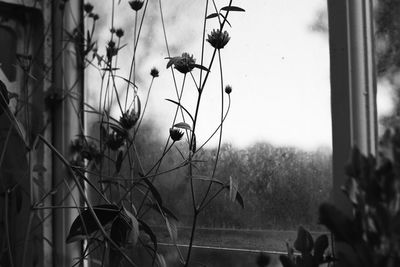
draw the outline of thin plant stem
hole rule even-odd
[[[219,137],[216,155],[216,157],[213,169],[211,176],[211,181],[210,181],[207,189],[202,201],[201,200],[200,208],[204,203],[211,189],[212,185],[212,180],[214,179],[218,164],[220,152],[222,141],[223,128],[224,114],[224,93],[223,72],[220,48],[218,49],[218,55],[220,71],[221,94],[221,114],[219,132],[220,132]]]
[[[9,217],[9,208],[8,210],[9,202],[9,198],[10,190],[7,190],[5,194],[5,198],[4,207],[5,218],[4,222],[6,239],[7,245],[7,250],[9,258],[10,263],[10,267],[14,267],[13,255],[12,252],[10,235],[9,222],[8,223]]]

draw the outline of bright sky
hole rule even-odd
[[[279,145],[294,145],[306,149],[311,149],[321,146],[331,146],[330,95],[328,35],[309,29],[315,23],[318,13],[326,9],[326,0],[309,0],[305,1],[291,0],[234,0],[232,4],[244,8],[246,12],[231,13],[229,20],[233,28],[226,27],[232,39],[222,51],[224,80],[233,87],[231,109],[224,127],[224,140],[231,142],[238,146],[244,146],[259,141],[265,141]],[[146,18],[138,51],[138,85],[141,98],[143,103],[150,80],[149,70],[155,65],[160,71],[160,77],[155,80],[146,117],[155,120],[162,136],[167,136],[176,107],[163,99],[176,97],[170,70],[165,70],[167,54],[163,38],[159,12],[158,1],[150,1],[148,17]],[[202,20],[205,1],[163,0],[163,8],[171,56],[176,56],[184,52],[190,52],[200,64]],[[215,64],[205,91],[200,114],[198,142],[206,139],[219,123],[220,111],[219,65]],[[122,0],[117,12],[115,26],[125,29],[125,43],[132,44],[134,13],[129,7],[127,1]],[[100,6],[94,1],[95,11],[100,13],[100,22],[107,25],[98,25],[105,30],[99,41],[102,50],[109,36],[110,20],[104,12],[109,11],[112,7]],[[189,78],[182,103],[194,113],[197,94]],[[121,66],[120,75],[127,78],[132,47],[128,45],[121,52],[120,58]],[[89,86],[98,86],[98,78],[90,75]],[[208,66],[211,48],[208,44],[204,65]],[[218,7],[226,5],[230,1],[224,0],[216,0]],[[180,88],[183,74],[175,71]],[[211,21],[208,31],[216,27],[215,21]],[[193,74],[198,78],[198,71]],[[384,99],[379,103],[386,103]]]

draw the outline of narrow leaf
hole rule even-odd
[[[91,234],[100,229],[96,222],[92,214],[89,209],[84,209],[81,214],[77,216],[71,226],[66,242],[69,243],[87,238]],[[95,206],[93,208],[95,215],[103,226],[114,220],[115,217],[119,214],[119,210],[118,206],[110,204],[101,205]]]
[[[217,13],[213,13],[209,14],[206,18],[206,19],[210,19],[216,17],[218,17],[219,14]]]
[[[191,64],[191,66],[192,66],[199,69],[209,72],[211,71],[207,68],[201,65],[197,64]]]
[[[175,101],[170,99],[166,99],[166,100],[175,104],[182,108],[189,116],[191,118],[192,122],[194,122],[194,118],[193,117],[187,109],[178,102]]]
[[[226,7],[223,7],[219,10],[229,11],[233,11],[244,12],[246,11],[242,8],[235,6],[224,6]]]

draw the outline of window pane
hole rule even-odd
[[[193,200],[205,209],[199,214],[194,244],[201,247],[194,250],[194,261],[207,261],[208,266],[226,266],[232,263],[216,260],[232,256],[232,249],[240,249],[241,259],[231,258],[235,262],[242,261],[242,265],[255,263],[256,251],[286,251],[285,241],[294,242],[297,227],[301,225],[315,232],[325,230],[317,224],[317,211],[320,203],[329,200],[331,189],[331,138],[329,56],[326,2],[318,0],[302,2],[293,0],[277,1],[234,1],[234,5],[244,8],[246,12],[230,12],[226,29],[231,39],[221,51],[224,86],[228,84],[232,86],[229,111],[223,125],[222,144],[218,147],[222,105],[218,52],[203,93],[196,128],[196,149],[203,147],[194,156],[195,166],[192,171],[193,185],[190,180],[188,167],[170,170],[183,164],[189,154],[188,139],[190,131],[184,133],[181,141],[176,143],[159,165],[155,164],[162,154],[172,125],[184,121],[192,127],[188,113],[195,114],[200,76],[199,69],[193,69],[193,77],[166,69],[168,58],[180,56],[185,52],[193,55],[197,63],[208,67],[214,51],[207,42],[202,62],[202,34],[205,2],[177,0],[162,6],[168,47],[166,47],[158,4],[150,1],[137,48],[134,82],[143,106],[149,92],[146,112],[136,139],[137,153],[144,170],[151,170],[155,165],[158,174],[154,182],[162,197],[164,205],[179,218],[177,241],[184,255],[189,242],[194,215]],[[135,15],[127,5],[116,5],[115,28],[122,27],[125,31],[121,44],[129,44],[118,52],[118,76],[129,77],[133,47]],[[150,212],[143,217],[156,232],[163,250],[168,251],[177,262],[178,256],[170,238],[171,231],[159,217]],[[101,17],[97,35],[100,55],[110,38],[110,6],[95,6]],[[87,75],[89,91],[87,100],[93,106],[98,106],[101,84],[97,70],[89,70]],[[176,110],[176,105],[164,99],[176,99],[182,87],[186,87],[180,102],[188,111]],[[116,80],[116,87],[122,95],[121,106],[124,111],[126,82]],[[155,79],[149,94],[150,70],[154,65],[160,70],[160,76]],[[209,18],[205,33],[210,34],[218,25],[218,18]],[[110,111],[116,119],[121,116],[120,107],[115,102]],[[229,98],[224,93],[223,117],[228,108]],[[222,1],[216,1],[217,9],[229,4]],[[207,14],[215,12],[211,2]],[[228,188],[237,187],[240,196]],[[220,195],[221,183],[227,185]],[[207,139],[216,132],[211,141]],[[218,247],[224,250],[218,250],[209,247]],[[203,71],[202,80],[207,75]],[[210,186],[210,176],[214,179]]]

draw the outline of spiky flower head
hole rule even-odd
[[[151,70],[150,75],[154,78],[159,77],[159,72],[157,68],[153,67]]]
[[[144,1],[136,0],[132,0],[134,1],[130,1],[128,2],[130,6],[134,11],[138,11],[143,7]]]
[[[92,12],[94,7],[93,6],[93,5],[89,3],[85,3],[83,8],[85,12],[90,13]]]
[[[132,111],[128,111],[122,114],[119,121],[122,127],[127,130],[131,129],[136,123],[138,121],[139,117],[139,116],[132,108]]]
[[[182,139],[184,133],[182,132],[184,131],[182,131],[177,128],[170,128],[169,130],[171,139],[175,142],[181,140],[181,137]]]
[[[168,68],[173,65],[174,65],[175,69],[184,74],[188,73],[188,72],[192,71],[195,66],[195,59],[192,57],[194,56],[187,53],[185,51],[181,56],[170,58],[169,62],[167,64],[167,68]]]
[[[225,45],[229,42],[230,38],[228,32],[226,31],[223,32],[219,29],[215,30],[215,28],[208,36],[207,40],[213,47],[217,49],[221,49],[225,47]]]
[[[230,85],[226,85],[225,89],[225,93],[227,93],[229,95],[232,91],[232,87]]]

